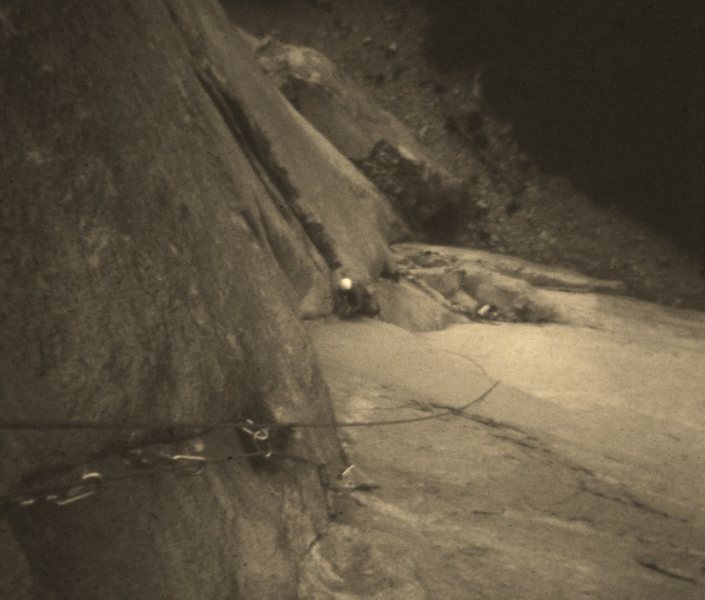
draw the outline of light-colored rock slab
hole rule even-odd
[[[579,292],[625,293],[627,289],[622,282],[592,278],[568,269],[537,264],[516,257],[468,248],[450,247],[416,243],[403,243],[394,245],[395,253],[417,264],[426,264],[430,266],[452,265],[457,268],[482,267],[494,272],[525,281],[537,287]]]
[[[403,557],[409,589],[423,588],[429,598],[600,598],[621,599],[702,598],[705,587],[705,484],[701,476],[705,444],[705,411],[700,392],[705,386],[705,316],[672,310],[624,298],[552,292],[563,311],[572,306],[582,325],[483,323],[453,326],[443,331],[415,334],[378,321],[319,324],[310,329],[341,419],[377,421],[430,415],[441,406],[462,406],[485,391],[495,378],[503,381],[487,399],[467,410],[467,418],[449,417],[400,425],[340,430],[349,457],[380,485],[379,490],[353,492],[358,508],[349,509],[348,520],[370,531],[370,542],[383,549],[379,574]]]

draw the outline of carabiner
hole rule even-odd
[[[195,475],[200,474],[206,466],[206,457],[197,455],[174,455],[170,457],[171,461],[178,464],[182,462],[186,464],[185,469],[189,471],[190,474]]]
[[[57,506],[65,506],[94,495],[103,482],[103,476],[100,472],[94,471],[84,473],[81,477],[81,483],[75,486],[69,487],[64,495],[60,496],[53,494],[46,496],[45,499],[52,502]]]

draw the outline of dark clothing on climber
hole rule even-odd
[[[370,291],[366,286],[356,283],[352,283],[348,289],[340,285],[336,291],[335,306],[336,313],[343,318],[350,318],[366,316],[374,316],[380,313],[379,305]]]

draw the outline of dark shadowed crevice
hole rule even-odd
[[[441,241],[459,229],[464,228],[469,221],[479,223],[486,213],[475,202],[468,182],[464,179],[448,176],[427,162],[410,157],[401,150],[398,144],[381,139],[374,146],[367,157],[361,160],[352,159],[353,164],[362,172],[406,219],[416,230],[425,232],[431,239]]]
[[[296,200],[300,193],[289,180],[286,170],[274,160],[271,153],[270,142],[262,132],[248,120],[246,113],[235,99],[215,81],[215,77],[209,73],[197,72],[198,78],[206,91],[213,101],[242,149],[248,154],[251,162],[256,161],[257,165],[263,169],[267,176],[287,201]]]
[[[640,558],[636,560],[640,565],[647,569],[668,577],[674,578],[675,579],[692,583],[699,583],[695,578],[680,574],[661,566],[654,561],[648,559]]]

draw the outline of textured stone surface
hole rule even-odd
[[[270,38],[260,40],[248,37],[263,68],[300,113],[343,154],[359,166],[361,170],[390,200],[412,224],[425,227],[447,226],[449,221],[456,220],[462,215],[464,220],[482,217],[482,212],[475,204],[466,182],[460,178],[451,176],[395,117],[375,104],[351,79],[341,72],[324,56],[310,48],[287,45]]]
[[[186,421],[331,419],[328,395],[298,317],[330,312],[330,266],[339,261],[361,279],[373,277],[387,267],[386,235],[403,226],[390,207],[366,180],[284,101],[258,67],[216,3],[172,2],[90,2],[68,7],[51,2],[15,3],[6,16],[1,63],[3,78],[1,176],[5,186],[2,200],[0,398],[3,418],[115,422],[146,421],[166,425]],[[298,562],[327,521],[326,480],[339,472],[340,448],[333,430],[309,429],[275,439],[281,448],[311,462],[274,459],[268,468],[242,459],[220,462],[194,478],[166,472],[108,485],[94,497],[60,508],[43,504],[5,516],[15,541],[3,545],[12,598],[41,585],[40,597],[82,598],[285,598],[295,596]],[[1,438],[0,493],[77,477],[83,467],[109,474],[125,472],[118,455],[128,447],[157,442],[168,453],[186,452],[187,430],[144,434],[102,431],[5,432]],[[221,458],[242,453],[245,445],[233,431],[205,432],[203,453]]]
[[[626,287],[621,281],[598,279],[584,275],[574,270],[540,264],[509,255],[490,252],[470,248],[439,246],[429,244],[409,243],[395,244],[395,253],[421,266],[428,267],[449,265],[484,267],[500,274],[524,281],[538,287],[577,292],[594,292],[610,294],[626,294]]]
[[[554,322],[577,323],[571,304],[564,310],[559,309],[560,302],[556,303],[554,292],[564,291],[585,294],[593,292],[620,293],[626,291],[620,282],[590,278],[574,271],[541,265],[513,257],[476,250],[415,243],[403,243],[393,245],[394,257],[400,273],[426,291],[429,296],[440,295],[440,302],[460,314],[484,317],[481,311],[484,306],[491,310],[488,314],[501,320],[532,322]]]
[[[450,310],[447,304],[443,299],[429,295],[426,291],[407,281],[394,282],[389,280],[379,280],[375,286],[376,296],[381,308],[379,318],[386,322],[394,324],[411,331],[426,331],[442,329],[452,324],[462,323],[468,321],[462,315]]]
[[[406,127],[388,112],[376,106],[362,90],[327,58],[312,48],[294,46],[282,43],[272,38],[261,40],[249,37],[250,42],[262,67],[296,108],[303,115],[350,160],[363,160],[371,154],[375,145],[381,140],[408,147],[410,152],[421,154],[423,150]]]
[[[266,76],[252,66],[251,47],[218,17],[187,18],[185,29],[197,55],[205,54],[208,60],[199,64],[199,75],[233,136],[247,142],[258,174],[268,180],[269,195],[288,225],[291,220],[297,221],[295,227],[285,227],[270,206],[262,212],[253,207],[253,213],[261,212],[266,230],[278,231],[275,237],[285,242],[272,245],[278,260],[286,265],[294,288],[309,301],[308,316],[330,312],[329,281],[323,282],[318,276],[324,265],[330,270],[342,267],[356,280],[369,282],[389,267],[390,258],[386,243],[405,235],[406,227],[403,221],[369,181],[363,176],[306,120],[285,102]],[[299,247],[302,231],[306,237],[306,248],[314,247],[321,258],[310,265],[301,249],[297,260],[290,249]]]
[[[311,329],[340,419],[376,421],[425,418],[444,407],[461,408],[479,397],[498,378],[501,382],[487,398],[467,408],[464,415],[396,425],[347,429],[343,435],[347,456],[380,487],[352,492],[356,502],[312,548],[303,581],[329,581],[330,598],[387,597],[517,599],[574,598],[647,599],[703,597],[705,507],[701,465],[703,453],[702,358],[705,348],[705,321],[702,314],[674,311],[628,299],[561,292],[563,308],[574,302],[583,322],[592,314],[593,327],[504,323],[473,323],[419,335],[380,322],[318,323]],[[375,533],[363,541],[348,533],[351,527]],[[352,574],[357,565],[365,571],[365,579]]]
[[[425,336],[374,320],[311,325],[339,418],[359,421],[427,416],[440,407],[462,408],[498,377],[506,384],[462,418],[422,421],[404,427],[347,428],[340,434],[348,455],[379,489],[336,480],[345,464],[336,432],[324,428],[275,431],[276,456],[267,462],[237,458],[250,445],[232,430],[167,428],[149,434],[102,431],[4,432],[0,439],[0,494],[79,477],[85,468],[115,476],[135,474],[122,457],[135,446],[172,455],[202,453],[214,459],[200,476],[168,470],[107,483],[95,496],[61,507],[46,503],[4,513],[0,534],[0,593],[3,598],[179,600],[250,598],[701,598],[704,581],[701,467],[703,316],[659,309],[593,291],[619,292],[622,286],[491,254],[436,247],[398,247],[403,279],[376,282],[383,319],[416,331],[465,324]],[[343,272],[362,282],[397,273],[386,244],[405,233],[405,223],[364,177],[275,91],[215,2],[88,2],[66,6],[44,0],[13,5],[1,15],[2,129],[0,227],[0,411],[2,418],[171,423],[233,419],[331,421],[334,411],[307,332],[298,319],[330,313],[332,282]],[[465,323],[481,302],[496,304],[512,320],[538,320],[547,306],[553,319],[575,326]]]

